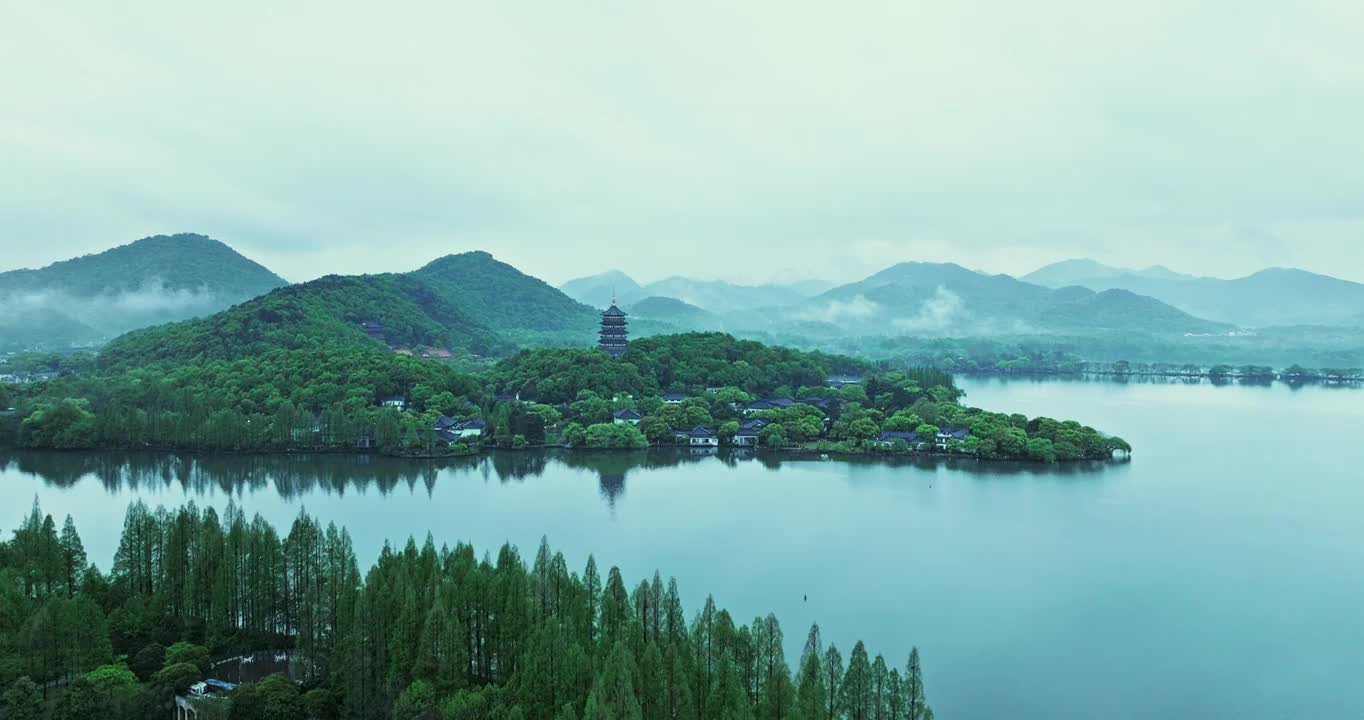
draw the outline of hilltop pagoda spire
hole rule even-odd
[[[599,337],[599,349],[613,357],[617,357],[625,352],[628,340],[627,322],[626,315],[617,305],[616,297],[613,289],[610,307],[602,313]]]

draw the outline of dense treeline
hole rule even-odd
[[[1364,362],[1364,333],[1354,328],[1267,328],[1248,334],[1186,338],[1174,338],[1127,332],[1091,336],[1043,335],[948,337],[922,337],[895,335],[826,338],[781,334],[766,339],[795,347],[850,354],[880,364],[901,367],[931,366],[954,372],[999,374],[1100,372],[1122,375],[1112,370],[1120,364],[1130,367],[1132,374],[1185,374],[1194,366],[1206,374],[1212,367],[1253,368],[1272,363],[1286,373],[1291,366],[1302,365],[1319,367],[1320,380],[1331,382],[1333,376],[1359,376],[1357,370]]]
[[[435,413],[471,414],[490,401],[478,379],[455,371],[445,364],[373,350],[278,350],[250,357],[193,364],[162,364],[110,373],[74,375],[12,389],[24,420],[18,428],[19,445],[46,448],[151,447],[224,450],[347,449],[375,448],[394,451],[428,445],[429,414],[409,413],[380,404],[383,397],[400,394],[410,396],[418,409]]]
[[[435,438],[428,432],[434,419],[444,414],[457,419],[481,416],[491,422],[493,438],[509,446],[517,435],[533,445],[545,439],[544,427],[565,415],[583,425],[608,422],[620,396],[639,402],[667,388],[736,383],[754,393],[783,388],[788,394],[805,385],[823,386],[831,372],[860,366],[852,360],[765,346],[723,335],[695,334],[642,340],[634,356],[647,368],[591,350],[553,349],[522,352],[479,376],[458,372],[447,364],[388,353],[362,335],[358,345],[339,349],[309,340],[302,349],[276,349],[252,354],[250,343],[229,351],[204,350],[200,357],[231,356],[194,363],[165,362],[124,366],[141,353],[123,354],[124,344],[99,359],[104,371],[76,372],[48,382],[6,388],[22,419],[17,440],[21,446],[54,448],[145,447],[224,450],[311,450],[376,449],[393,452],[430,450]],[[493,394],[514,393],[538,406],[494,408]],[[388,396],[402,396],[410,413],[380,405]],[[235,334],[224,330],[214,342],[230,343]],[[215,318],[226,323],[242,306]],[[598,446],[618,445],[617,439],[606,438]],[[142,342],[133,333],[121,343]],[[623,432],[600,430],[597,435]]]
[[[88,352],[63,353],[47,352],[26,352],[7,357],[0,366],[0,374],[9,373],[23,374],[40,372],[42,373],[53,372],[61,374],[92,372],[95,368],[96,354]]]
[[[760,442],[770,448],[798,447],[840,452],[935,449],[968,452],[980,457],[1052,461],[1108,457],[1128,444],[1076,423],[993,413],[960,405],[961,393],[950,374],[935,369],[876,370],[849,358],[770,347],[720,334],[690,334],[637,340],[621,359],[592,350],[554,349],[522,352],[477,375],[460,372],[448,364],[389,353],[377,348],[285,350],[197,364],[165,363],[120,370],[71,373],[46,382],[6,387],[0,400],[17,406],[16,417],[0,417],[0,439],[35,448],[142,448],[247,451],[378,451],[390,454],[462,454],[476,452],[480,443],[517,448],[551,443],[590,448],[634,448],[674,442],[677,433],[705,426],[728,443],[746,418],[764,421]],[[452,422],[481,419],[487,428],[452,443],[434,430],[442,417]],[[944,448],[932,443],[940,427],[967,427],[973,436]],[[878,438],[886,431],[917,432],[924,443],[901,446]],[[788,407],[754,411],[747,404],[768,397],[792,401]],[[615,423],[613,413],[629,408],[644,416],[637,425]],[[831,376],[857,372],[856,384],[831,383]],[[687,399],[665,403],[662,392],[681,392]]]
[[[596,350],[580,349],[543,349],[524,351],[495,365],[487,374],[490,384],[500,393],[512,394],[525,399],[550,404],[572,403],[583,393],[588,392],[600,397],[610,398],[619,395],[638,397],[659,394],[657,380],[645,375],[636,365],[616,359]]]
[[[674,390],[696,395],[708,388],[721,387],[736,388],[752,395],[791,394],[801,387],[825,387],[830,376],[844,374],[862,375],[870,366],[853,358],[767,345],[721,333],[687,333],[675,335],[655,336],[631,341],[626,352],[618,361],[593,350],[555,349],[525,351],[496,365],[487,375],[497,391],[516,394],[545,403],[562,403],[575,401],[584,390],[602,397],[625,395],[640,398]]]
[[[903,670],[857,642],[846,658],[812,626],[794,669],[786,661],[783,629],[772,614],[743,625],[710,599],[688,620],[676,584],[656,574],[631,588],[614,566],[603,574],[590,556],[580,575],[544,541],[529,564],[508,544],[493,559],[464,544],[451,549],[409,540],[401,551],[387,547],[362,577],[346,532],[301,514],[284,537],[258,517],[249,520],[232,505],[222,514],[188,505],[172,512],[135,503],[129,509],[112,570],[108,577],[89,564],[70,518],[61,531],[36,506],[8,543],[0,543],[0,681],[7,689],[0,704],[3,717],[85,720],[93,709],[112,720],[170,713],[170,698],[204,676],[211,656],[265,648],[292,648],[296,678],[272,677],[203,707],[231,718],[574,719],[792,720],[919,720],[930,717],[917,650],[911,650]]]
[[[794,390],[800,386],[823,387],[832,375],[844,374],[861,375],[870,367],[865,363],[850,357],[803,351],[735,338],[725,333],[688,333],[678,335],[650,337],[631,342],[622,360],[636,366],[647,376],[655,378],[661,389],[697,392],[707,387],[735,387],[758,396],[773,393],[784,387]]]

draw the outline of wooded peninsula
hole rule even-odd
[[[11,407],[0,435],[18,447],[60,449],[148,449],[251,452],[359,451],[406,455],[472,454],[489,447],[522,448],[549,445],[588,448],[642,448],[652,444],[851,453],[934,453],[1047,462],[1108,458],[1132,450],[1126,442],[1074,421],[992,412],[964,405],[950,374],[932,369],[887,369],[849,357],[769,346],[719,333],[665,335],[633,340],[618,358],[594,349],[553,348],[525,350],[500,361],[463,370],[457,363],[390,352],[360,336],[354,343],[225,354],[224,359],[156,359],[161,349],[134,333],[96,358],[51,356],[45,360],[51,376],[36,382],[0,387],[0,407]]]

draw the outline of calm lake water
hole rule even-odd
[[[445,464],[348,457],[247,458],[45,454],[0,455],[0,528],[14,527],[36,495],[47,513],[74,516],[93,560],[108,569],[127,503],[224,505],[230,500],[286,529],[300,509],[350,528],[362,563],[371,562],[383,542],[432,533],[438,543],[465,540],[491,552],[508,539],[530,557],[543,534],[580,570],[591,551],[603,566],[620,565],[630,586],[656,569],[678,578],[690,614],[710,591],[740,622],[774,610],[782,622],[791,665],[812,620],[847,653],[856,637],[901,668],[913,643],[924,655],[930,699],[942,718],[1361,718],[1364,709],[1364,392],[1346,389],[1114,383],[1098,381],[963,379],[971,405],[1079,420],[1127,438],[1137,449],[1130,463],[1051,468],[970,462],[854,463],[653,454],[615,455],[509,454]]]

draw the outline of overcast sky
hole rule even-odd
[[[600,2],[118,2],[9,3],[0,33],[0,269],[40,265],[158,233],[192,231],[213,235],[296,282],[326,273],[407,270],[449,253],[480,248],[552,283],[615,267],[646,281],[677,273],[755,282],[786,276],[852,279],[903,260],[955,261],[973,268],[1018,274],[1069,256],[1231,277],[1270,265],[1297,266],[1364,282],[1364,3],[1233,0],[816,3]]]

